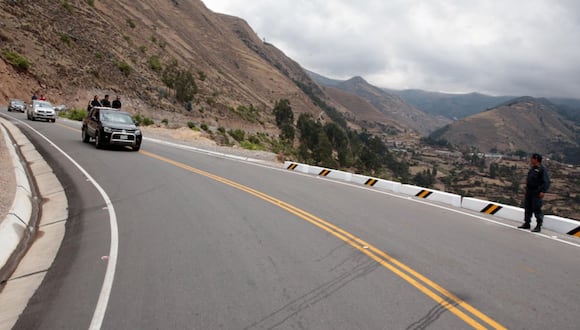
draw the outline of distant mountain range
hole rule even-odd
[[[445,125],[451,121],[448,118],[423,111],[408,103],[400,96],[370,84],[361,77],[354,77],[348,80],[342,81],[330,79],[313,72],[307,71],[310,77],[319,84],[324,87],[326,92],[331,95],[333,99],[354,114],[355,117],[367,120],[395,122],[396,126],[416,131],[424,135],[428,134]],[[355,102],[353,98],[360,98]]]
[[[575,122],[564,118],[558,111],[558,106],[546,99],[538,99],[530,97],[521,97],[506,102],[492,109],[456,121],[431,134],[432,139],[444,139],[455,145],[467,147],[474,147],[483,152],[514,152],[520,150],[528,153],[538,152],[558,158],[570,163],[580,163],[580,126]]]
[[[344,81],[331,79],[312,72],[307,72],[317,83],[325,87],[327,93],[340,103],[339,92],[353,94],[361,98],[379,112],[387,115],[394,121],[404,126],[412,128],[424,134],[433,131],[433,127],[440,127],[429,136],[434,139],[443,139],[456,146],[473,147],[484,152],[512,152],[519,151],[544,153],[571,163],[580,163],[580,100],[572,99],[553,99],[506,96],[490,96],[479,93],[459,94],[442,93],[419,90],[402,90],[382,89],[371,85],[359,76]],[[342,104],[356,114],[357,110],[369,108],[353,104]]]

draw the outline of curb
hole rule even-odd
[[[35,226],[31,225],[33,217],[33,197],[32,188],[26,170],[23,165],[24,161],[16,149],[16,145],[7,130],[13,132],[16,128],[9,122],[2,120],[0,127],[2,133],[12,161],[12,167],[15,173],[16,189],[13,203],[6,217],[0,224],[0,284],[5,282],[16,267],[18,261],[25,250],[27,244],[35,234]],[[31,143],[26,139],[24,145]]]
[[[15,173],[16,191],[11,209],[6,217],[0,224],[0,304],[3,308],[0,319],[0,329],[8,329],[12,328],[48,272],[64,239],[68,217],[68,201],[63,187],[50,166],[36,148],[17,126],[7,120],[0,118],[0,131],[4,134]],[[36,235],[39,231],[43,235]]]

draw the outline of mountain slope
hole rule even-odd
[[[121,94],[126,110],[173,119],[204,121],[214,125],[231,125],[258,130],[275,130],[271,114],[275,101],[288,98],[295,112],[308,112],[318,116],[322,110],[313,105],[311,98],[297,85],[309,87],[313,94],[333,105],[331,101],[304,72],[301,67],[273,46],[260,40],[246,22],[236,17],[213,13],[200,0],[166,0],[65,1],[38,0],[34,1],[0,2],[0,18],[2,22],[0,33],[0,49],[21,54],[32,64],[26,72],[18,72],[10,66],[0,66],[0,80],[20,87],[1,89],[0,100],[15,97],[27,100],[34,90],[46,94],[53,103],[63,103],[82,109],[93,94]],[[189,112],[185,103],[176,102],[174,92],[163,83],[163,73],[175,61],[178,69],[192,74],[198,87]],[[251,121],[234,110],[240,106],[257,109],[259,119]]]
[[[400,96],[408,103],[427,113],[443,116],[452,119],[459,119],[470,116],[494,107],[504,102],[514,98],[510,96],[491,96],[478,93],[460,94],[453,94],[434,92],[419,90],[402,90],[400,91],[387,89],[386,91]]]
[[[580,142],[579,127],[574,123],[565,119],[558,114],[556,106],[544,99],[536,99],[529,97],[522,97],[511,101],[490,110],[454,122],[432,135],[432,137],[445,139],[454,144],[468,147],[473,146],[484,152],[496,151],[509,152],[520,150],[528,152],[537,152],[548,154],[560,155],[572,162],[576,162],[573,157],[579,153]]]
[[[440,117],[430,115],[408,104],[400,97],[396,95],[388,93],[381,89],[370,84],[360,77],[354,77],[335,86],[344,91],[355,94],[366,100],[381,112],[389,118],[403,125],[411,128],[423,134],[427,134],[447,124],[450,120]]]

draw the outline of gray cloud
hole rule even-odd
[[[205,4],[212,10],[237,16],[246,20],[259,35],[279,48],[306,68],[333,78],[344,79],[359,75],[376,85],[391,88],[417,88],[436,91],[461,92],[479,91],[492,94],[515,95],[580,97],[580,2],[573,0],[500,0],[478,1],[443,0],[361,0],[356,2],[345,0],[324,1],[320,0],[237,1],[231,0],[205,0]]]

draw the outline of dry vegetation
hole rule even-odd
[[[494,158],[474,155],[470,153],[452,152],[445,150],[438,150],[428,147],[424,147],[411,154],[406,152],[405,156],[412,165],[409,171],[413,174],[427,170],[432,171],[436,167],[436,178],[432,186],[436,189],[459,194],[466,197],[474,197],[520,207],[522,206],[526,175],[529,168],[529,160],[525,158],[510,157]],[[549,171],[551,178],[551,187],[545,198],[544,210],[545,214],[553,214],[564,217],[580,220],[580,167],[570,165],[551,160],[545,160],[544,164]],[[492,166],[499,170],[489,171]]]

